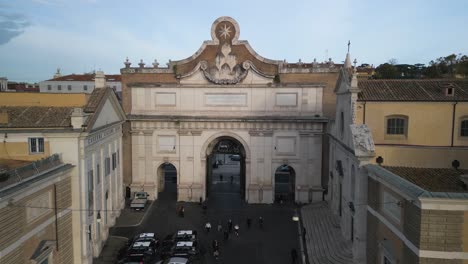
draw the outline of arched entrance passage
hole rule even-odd
[[[221,136],[211,141],[207,148],[206,155],[206,198],[213,198],[222,196],[227,197],[237,197],[245,201],[246,179],[246,152],[244,146],[235,138],[227,136]]]
[[[295,202],[295,171],[290,165],[285,164],[278,167],[275,172],[275,202]]]
[[[171,200],[177,200],[177,171],[174,165],[170,163],[164,163],[159,166],[157,170],[158,186],[158,199]]]

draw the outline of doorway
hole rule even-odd
[[[278,167],[275,172],[275,202],[279,203],[290,202],[295,202],[295,170],[290,165],[285,164]]]
[[[177,200],[177,171],[174,165],[170,163],[165,163],[160,165],[157,171],[158,177],[158,199],[169,200]]]

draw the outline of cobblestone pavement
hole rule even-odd
[[[308,205],[301,207],[302,223],[306,231],[305,242],[306,240],[308,258],[310,264],[349,264],[353,263],[352,250],[352,245],[350,241],[347,241],[342,237],[339,222],[339,218],[332,214],[326,202],[321,202]]]

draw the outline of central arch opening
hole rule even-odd
[[[237,140],[231,137],[219,137],[211,142],[207,149],[206,196],[210,200],[218,198],[229,198],[245,200],[245,185],[246,181],[245,170],[245,160],[246,154],[243,145]]]

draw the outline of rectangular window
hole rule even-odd
[[[83,85],[83,90],[86,91],[88,90],[88,86],[87,85]]]
[[[107,157],[105,160],[105,176],[108,176],[110,173],[110,158]]]
[[[61,85],[58,85],[57,88],[58,90],[62,90],[62,89]]]
[[[96,166],[96,172],[97,182],[99,185],[100,181],[100,166],[98,163]]]
[[[405,133],[405,119],[401,118],[391,118],[387,119],[387,134],[396,135],[404,135]]]
[[[113,153],[112,156],[112,170],[116,170],[115,169],[117,166],[117,157],[116,153]]]
[[[68,90],[71,91],[72,90],[72,86],[71,85],[67,85]]]
[[[384,191],[383,194],[383,209],[385,213],[399,223],[401,218],[401,211],[400,202],[396,197],[389,193]]]
[[[47,90],[51,91],[49,90],[51,90],[51,85],[47,85]]]
[[[468,137],[468,120],[463,120],[461,123],[461,128],[460,135],[463,137]]]
[[[36,153],[44,153],[44,138],[29,138],[29,151],[31,154]]]
[[[93,207],[94,197],[94,193],[93,170],[89,170],[91,171],[88,171],[88,215],[91,216],[93,215],[94,205]]]

